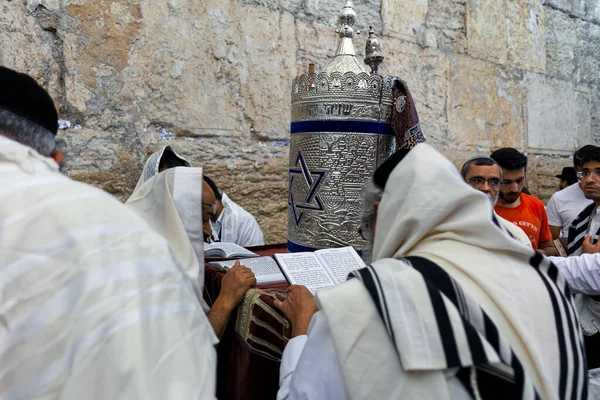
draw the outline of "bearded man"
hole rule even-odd
[[[543,203],[533,196],[523,193],[526,178],[527,162],[527,157],[514,148],[501,148],[490,155],[502,168],[502,174],[503,178],[499,198],[495,206],[495,210],[497,214],[521,228],[528,236],[534,249],[538,250],[547,255],[556,255],[557,253],[552,242],[552,235],[549,228],[548,217]]]
[[[496,161],[489,157],[483,156],[476,156],[466,161],[461,168],[461,175],[470,186],[488,195],[492,206],[496,204],[499,194],[499,190],[502,183],[502,170],[500,166]],[[495,216],[503,227],[518,241],[526,246],[531,247],[531,242],[523,230],[511,222],[497,215],[494,210]]]

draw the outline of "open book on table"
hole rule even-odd
[[[204,243],[204,254],[205,258],[240,258],[257,257],[259,256],[255,253],[246,249],[245,248],[234,243],[218,242],[212,243]]]
[[[288,281],[290,284],[305,285],[313,294],[319,289],[332,287],[345,281],[351,271],[365,267],[364,263],[361,258],[351,246],[340,248],[318,250],[314,252],[290,253],[284,253],[276,254],[272,257],[261,257],[238,260],[253,271],[257,279],[257,284],[261,285]],[[237,260],[210,262],[209,265],[225,270],[230,269]]]

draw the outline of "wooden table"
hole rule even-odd
[[[252,289],[247,292],[243,301],[232,314],[217,349],[218,358],[217,369],[217,398],[229,400],[246,399],[275,399],[279,384],[279,370],[282,351],[291,335],[291,326],[286,318],[272,305],[276,297],[282,298],[288,283],[259,286],[263,290]],[[214,267],[205,266],[205,286],[204,297],[210,306],[220,291],[223,273]],[[262,246],[248,249],[262,256],[270,256],[276,253],[287,252],[286,243],[276,245]]]

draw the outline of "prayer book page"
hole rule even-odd
[[[307,252],[305,253],[289,253],[275,254],[274,256],[283,272],[291,284],[305,285],[313,295],[318,289],[336,286],[334,282],[318,259],[314,253]]]
[[[258,255],[234,243],[216,242],[212,243],[204,243],[204,256],[207,258],[238,258],[257,257]]]
[[[349,246],[348,247],[328,249],[323,249],[315,251],[315,254],[320,261],[324,266],[336,285],[344,282],[347,280],[349,273],[355,270],[366,267],[366,265],[353,247]]]
[[[276,261],[271,257],[256,257],[258,258],[212,262],[207,264],[221,269],[227,271],[238,261],[243,265],[252,270],[257,280],[257,285],[261,285],[282,282],[286,282],[286,278],[282,273]]]

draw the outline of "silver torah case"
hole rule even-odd
[[[334,59],[324,72],[296,77],[292,84],[291,109],[288,214],[288,248],[289,252],[312,251],[317,249],[352,246],[359,252],[365,250],[368,244],[358,232],[362,215],[365,188],[377,167],[388,158],[394,148],[394,137],[390,124],[393,101],[392,91],[395,77],[383,77],[377,74],[370,74],[354,54],[352,26],[357,18],[349,0],[340,14],[338,31],[341,39]]]

